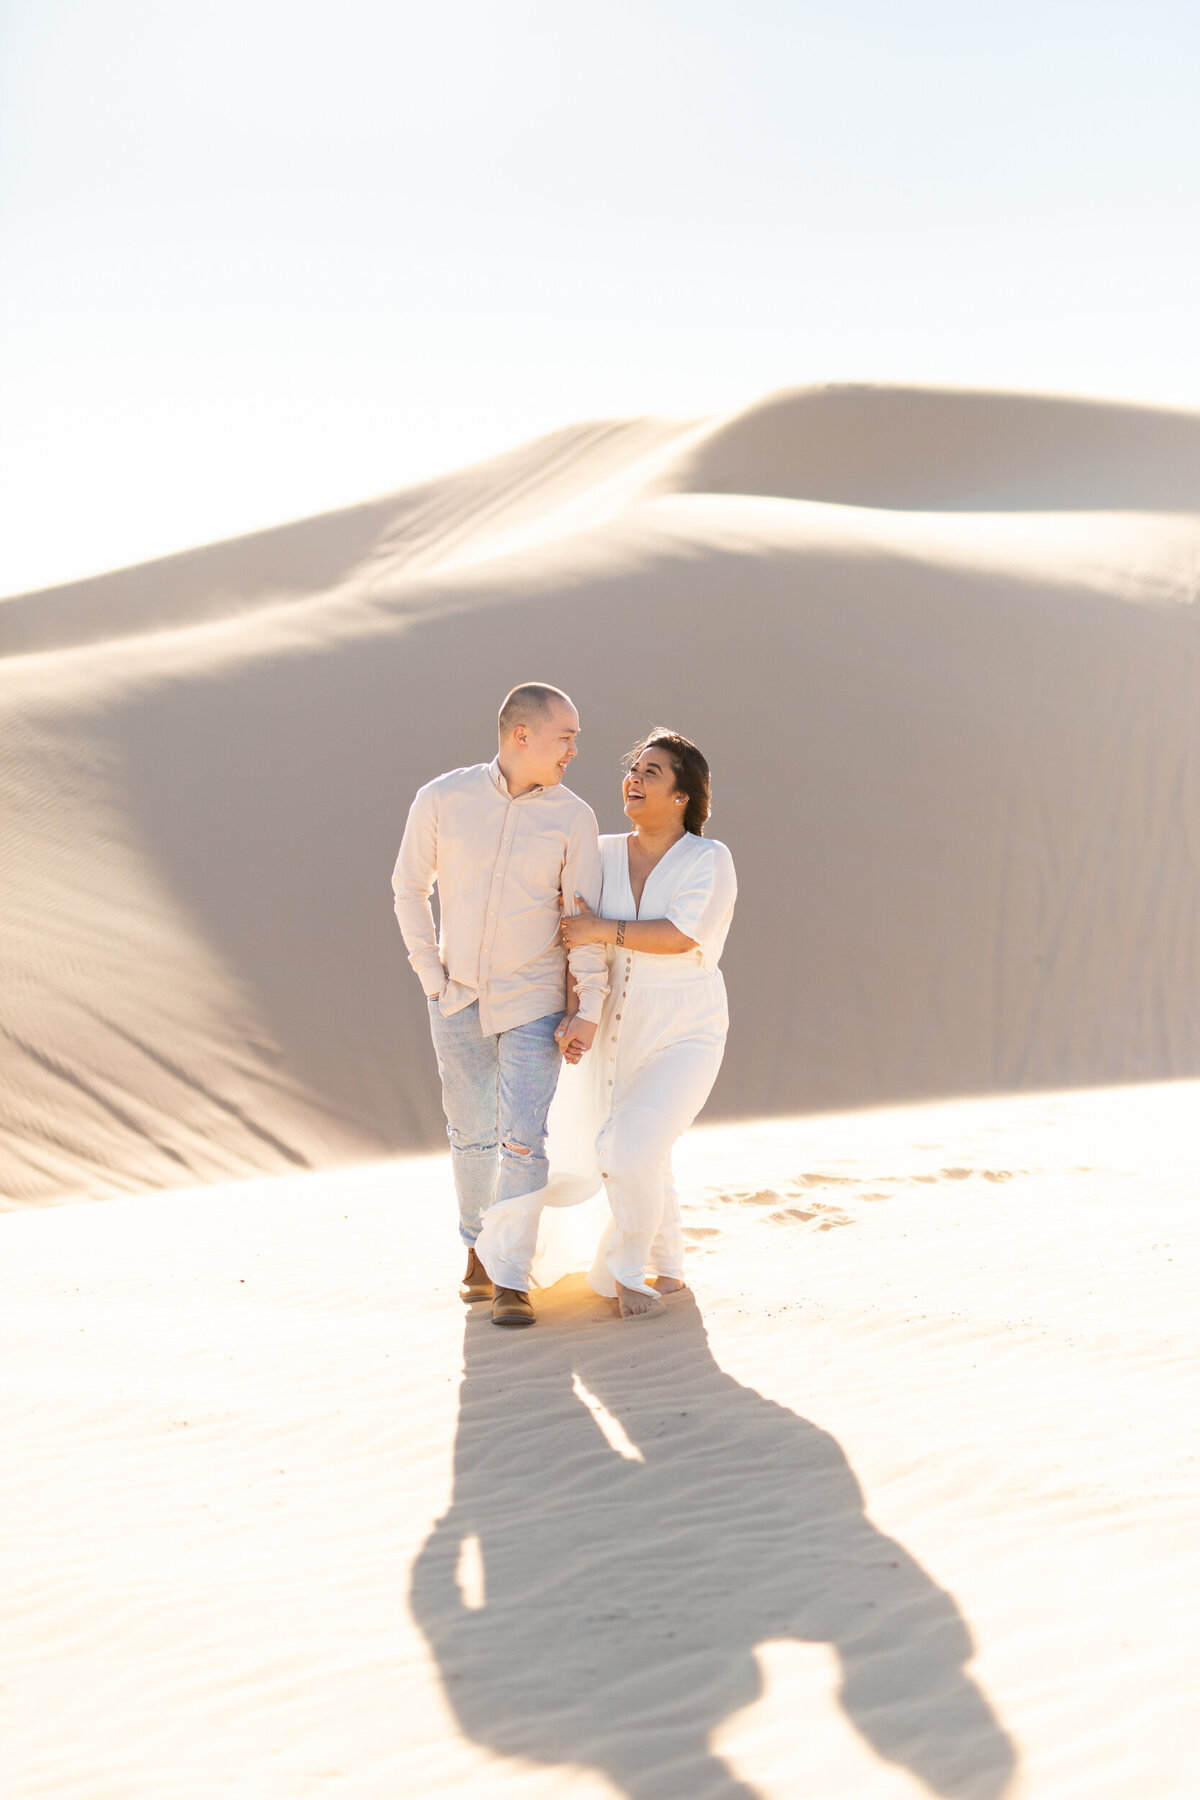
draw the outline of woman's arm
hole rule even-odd
[[[568,949],[587,943],[607,944],[644,953],[670,955],[686,953],[696,947],[696,941],[683,933],[668,919],[618,921],[599,917],[577,894],[576,901],[580,911],[562,921],[562,939]]]

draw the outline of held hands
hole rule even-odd
[[[577,914],[563,919],[561,927],[562,942],[568,951],[590,942],[603,942],[602,930],[605,923],[587,904],[581,895],[575,894],[575,902],[579,910]],[[555,1035],[565,1060],[576,1065],[593,1043],[597,1029],[596,1023],[585,1020],[575,1011],[564,1016],[557,1029]]]
[[[576,1065],[592,1044],[597,1030],[597,1023],[584,1020],[577,1013],[564,1016],[555,1033],[555,1038],[566,1061]]]
[[[590,943],[606,943],[605,928],[608,923],[593,911],[580,894],[575,894],[575,900],[578,910],[575,915],[564,917],[561,927],[561,936],[564,946],[568,951]]]

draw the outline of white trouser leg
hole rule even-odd
[[[614,1231],[600,1253],[589,1280],[597,1292],[613,1296],[617,1285],[652,1295],[646,1279],[646,1266],[661,1237],[664,1258],[673,1265],[659,1270],[682,1278],[682,1230],[669,1161],[675,1141],[690,1125],[709,1094],[719,1068],[723,1045],[702,1041],[687,1041],[667,1047],[650,1058],[622,1087],[611,1114],[600,1133],[596,1148],[614,1220]]]
[[[546,1190],[537,1191],[494,1202],[485,1215],[475,1247],[480,1261],[495,1286],[527,1291],[530,1284],[530,1277]]]
[[[681,1211],[672,1173],[668,1167],[664,1201],[659,1230],[650,1247],[647,1259],[647,1268],[653,1274],[680,1280],[684,1278],[684,1243]]]
[[[609,1280],[598,1290],[615,1296],[617,1284],[636,1291],[653,1294],[646,1281],[646,1265],[650,1247],[658,1232],[664,1205],[670,1150],[676,1135],[661,1113],[643,1107],[624,1107],[613,1121],[603,1156],[606,1176],[605,1185],[613,1217],[613,1229],[601,1255]]]

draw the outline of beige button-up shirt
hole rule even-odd
[[[593,908],[599,905],[602,877],[595,815],[585,802],[561,784],[513,797],[495,760],[444,774],[420,789],[413,801],[393,875],[395,911],[411,962],[428,995],[439,995],[442,1013],[448,1017],[479,1000],[481,1030],[498,1033],[566,1008],[566,956],[559,933],[563,909],[574,913],[577,891]],[[592,944],[569,952],[578,992],[580,1016],[598,1023],[607,989],[605,946]],[[436,882],[439,897],[440,937],[434,923],[431,895]]]

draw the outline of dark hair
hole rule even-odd
[[[670,754],[674,767],[676,788],[687,797],[683,820],[685,831],[702,837],[711,809],[711,789],[709,765],[697,746],[684,736],[661,727],[655,727],[623,758],[623,766],[628,770],[647,749],[654,747],[666,750]]]
[[[506,736],[519,724],[541,723],[556,700],[572,705],[568,696],[556,687],[541,683],[525,683],[513,688],[502,702],[498,718],[498,727],[501,737]]]

